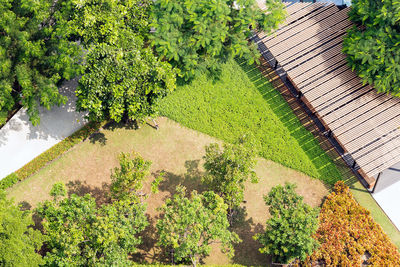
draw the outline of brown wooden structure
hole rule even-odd
[[[316,118],[315,122],[321,124],[321,130],[331,138],[350,167],[364,178],[369,185],[373,184],[377,175],[400,160],[400,99],[382,93],[378,93],[368,84],[363,84],[360,78],[347,66],[346,57],[342,52],[342,41],[348,29],[354,26],[347,16],[349,8],[340,9],[332,4],[314,3],[296,3],[287,5],[288,16],[284,24],[274,33],[267,35],[262,32],[257,33],[253,38],[265,58],[285,83],[289,84],[296,96],[303,101],[312,114]]]

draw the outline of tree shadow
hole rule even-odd
[[[142,238],[142,243],[138,247],[138,252],[132,255],[132,260],[136,263],[149,264],[147,263],[154,264],[169,264],[168,255],[169,253],[161,246],[157,245],[159,238],[156,227],[155,228],[156,222],[159,218],[159,216],[152,218],[147,214],[146,214],[149,224],[141,234]]]
[[[68,196],[75,194],[79,196],[83,196],[87,194],[89,194],[93,197],[94,197],[98,206],[102,205],[103,204],[110,203],[109,186],[111,186],[107,183],[103,183],[101,187],[97,187],[88,185],[86,181],[83,182],[79,180],[74,180],[76,181],[71,181],[66,184],[68,192]]]
[[[241,207],[243,208],[238,209],[234,220],[232,225],[231,230],[237,234],[242,241],[243,242],[234,245],[235,253],[234,257],[232,259],[234,263],[247,266],[271,266],[271,256],[263,254],[259,252],[259,248],[261,248],[261,244],[253,238],[254,235],[260,233],[264,233],[264,226],[259,223],[254,223],[253,218],[247,218],[247,212],[245,207]]]
[[[153,176],[157,176],[164,172],[164,179],[159,186],[159,190],[165,192],[170,192],[168,197],[173,196],[176,192],[176,187],[179,185],[185,186],[188,193],[195,190],[200,193],[206,190],[206,188],[201,182],[201,177],[205,174],[199,168],[199,164],[200,160],[189,160],[185,162],[186,173],[182,175],[178,175],[174,173],[165,170],[159,171],[152,173]]]
[[[102,146],[106,145],[107,139],[105,135],[105,134],[99,131],[94,133],[89,137],[90,143],[94,144],[98,143]]]

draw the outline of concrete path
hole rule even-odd
[[[400,162],[383,171],[378,181],[375,191],[372,195],[376,201],[400,232]]]
[[[39,126],[35,127],[31,124],[25,109],[22,109],[14,115],[4,127],[0,131],[0,180],[6,176],[20,168],[37,156],[62,140],[83,126],[87,122],[84,118],[85,113],[79,113],[75,111],[75,105],[76,99],[74,92],[77,85],[77,79],[65,82],[60,88],[60,92],[68,97],[68,101],[65,105],[58,107],[56,106],[49,110],[41,108],[40,113],[41,120]]]

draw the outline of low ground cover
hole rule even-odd
[[[154,176],[164,170],[166,179],[160,186],[160,193],[151,195],[148,201],[148,213],[153,227],[158,214],[156,208],[162,205],[165,199],[175,192],[176,185],[181,184],[185,186],[190,190],[195,188],[201,190],[199,177],[203,174],[202,161],[205,146],[216,141],[214,138],[183,127],[176,123],[165,118],[160,118],[158,122],[161,128],[157,131],[147,125],[138,130],[127,129],[121,126],[110,125],[86,141],[79,144],[56,160],[47,165],[36,174],[8,189],[8,196],[13,198],[27,208],[35,207],[39,202],[49,198],[49,191],[55,182],[62,181],[66,183],[69,191],[80,194],[91,192],[100,202],[107,191],[110,180],[110,170],[118,164],[118,153],[137,151],[145,158],[153,162],[151,170]],[[235,231],[243,241],[235,247],[236,253],[231,262],[217,249],[213,249],[211,256],[204,260],[209,264],[224,264],[233,263],[247,265],[265,265],[269,260],[268,256],[258,253],[259,243],[252,238],[255,233],[263,232],[263,226],[268,216],[263,197],[273,186],[287,182],[294,182],[298,185],[297,192],[305,197],[305,202],[315,207],[320,205],[323,198],[329,192],[319,180],[311,178],[302,173],[292,170],[274,162],[263,159],[259,159],[255,169],[261,181],[257,184],[247,183],[245,193],[245,213],[240,221],[235,224]],[[137,260],[145,260],[151,264],[165,259],[160,258],[160,253],[155,244],[155,237],[145,239]],[[154,228],[148,227],[147,233],[154,233]]]
[[[206,75],[201,76],[188,85],[181,86],[161,102],[161,109],[162,114],[188,127],[221,139],[227,142],[232,142],[239,136],[251,132],[259,142],[260,156],[272,160],[321,180],[328,184],[332,185],[341,178],[341,175],[333,162],[321,148],[310,132],[305,129],[294,114],[289,106],[277,90],[266,80],[255,66],[249,66],[244,63],[238,62],[232,60],[223,66],[220,79],[216,80]]]

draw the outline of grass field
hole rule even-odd
[[[152,196],[147,200],[150,219],[153,225],[157,216],[156,208],[162,204],[164,200],[174,192],[176,185],[183,184],[189,189],[201,189],[199,177],[203,174],[202,161],[205,145],[217,141],[213,138],[184,127],[163,117],[159,122],[161,128],[157,131],[147,125],[138,130],[129,129],[111,126],[103,130],[92,138],[76,146],[71,150],[45,167],[41,171],[16,185],[8,190],[8,195],[26,207],[35,207],[37,203],[49,198],[49,191],[54,183],[58,181],[63,181],[68,185],[69,191],[81,194],[90,192],[100,201],[104,195],[110,180],[110,170],[118,164],[117,157],[120,152],[137,152],[147,159],[153,161],[151,170],[154,174],[164,171],[166,180],[160,185],[160,193]],[[245,194],[246,203],[244,207],[247,213],[241,222],[236,224],[235,230],[244,241],[235,247],[237,252],[231,262],[215,248],[212,255],[204,260],[206,264],[228,264],[233,263],[247,265],[265,265],[270,259],[258,252],[258,243],[252,239],[252,235],[262,230],[268,215],[262,196],[267,193],[272,186],[286,182],[295,182],[298,186],[298,192],[305,197],[305,201],[314,207],[320,205],[323,198],[328,192],[323,183],[304,174],[281,165],[264,159],[259,159],[256,167],[256,171],[261,181],[257,184],[247,184]],[[152,263],[156,263],[160,260],[159,251],[155,246],[154,227],[147,229],[148,234],[139,259]]]
[[[188,127],[231,143],[241,135],[251,132],[259,142],[260,156],[282,164],[293,169],[301,171],[310,176],[315,177],[330,185],[334,184],[341,176],[334,163],[321,148],[311,133],[303,127],[286,102],[282,97],[261,74],[257,68],[238,63],[234,61],[230,61],[223,67],[220,79],[216,80],[204,75],[196,79],[189,85],[181,86],[161,102],[162,115],[166,116]]]

